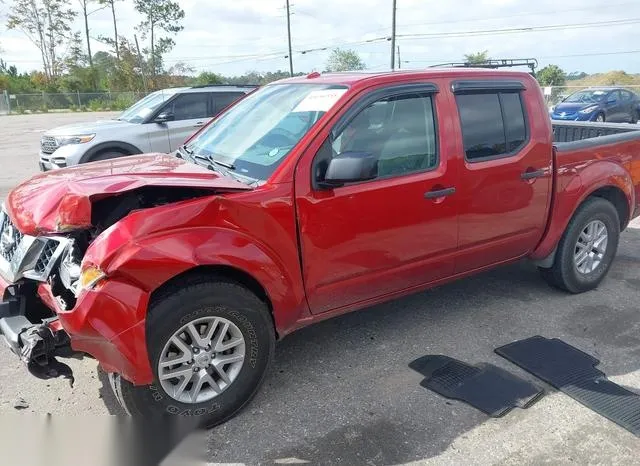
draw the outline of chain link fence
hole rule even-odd
[[[626,89],[640,96],[640,85],[620,85],[598,86],[583,86],[567,85],[565,86],[553,86],[543,87],[543,89],[546,101],[549,107],[559,104],[561,102],[570,95],[582,90],[588,89],[609,88],[621,88]]]
[[[30,113],[45,113],[51,111],[120,111],[126,109],[145,96],[145,92],[107,92],[85,93],[76,92],[66,93],[55,93],[9,94],[5,93],[7,110],[5,113],[19,114]],[[0,94],[0,114],[2,114],[2,96]]]

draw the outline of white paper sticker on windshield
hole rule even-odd
[[[602,95],[606,93],[603,91],[594,91],[593,94],[596,95]]]
[[[292,112],[327,112],[339,99],[346,91],[346,89],[332,89],[330,90],[323,90],[313,91],[306,96],[297,106]]]
[[[138,113],[139,116],[143,118],[145,118],[149,116],[155,110],[147,108],[142,108]]]

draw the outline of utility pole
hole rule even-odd
[[[288,52],[289,58],[290,76],[294,76],[293,64],[292,49],[291,32],[290,15],[291,17],[290,10],[290,0],[286,0],[286,12],[287,20],[288,42]]]
[[[396,10],[397,12],[396,4],[396,0],[393,0],[392,23],[391,49],[391,69],[394,70],[395,68],[395,62],[396,40]]]
[[[401,62],[402,64],[400,52],[400,47],[398,44],[397,48],[398,64],[398,69],[401,69]]]

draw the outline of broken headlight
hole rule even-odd
[[[65,288],[72,292],[74,296],[78,297],[80,290],[81,262],[80,252],[75,244],[72,243],[66,250],[62,256],[59,271],[60,280]]]

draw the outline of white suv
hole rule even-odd
[[[43,171],[89,162],[143,153],[160,152],[167,153],[175,151],[193,133],[206,124],[209,120],[238,99],[253,90],[257,86],[240,86],[213,85],[197,87],[164,89],[150,94],[125,111],[116,119],[61,126],[46,132],[41,139],[39,168]]]

